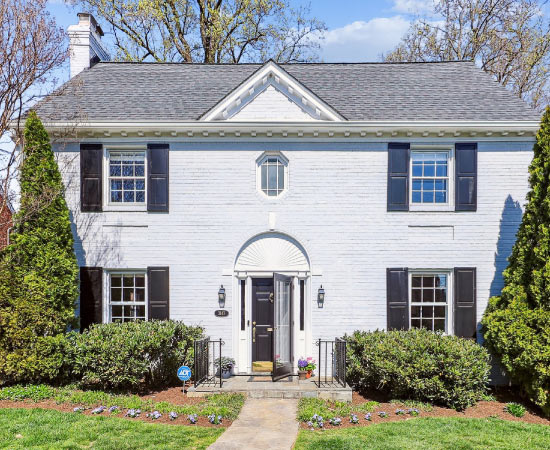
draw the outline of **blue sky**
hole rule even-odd
[[[431,6],[433,0],[380,0],[376,1],[366,0],[311,0],[312,15],[326,23],[328,30],[320,55],[322,60],[328,62],[342,62],[375,61],[379,60],[381,54],[394,48],[408,28],[410,23],[416,15],[426,13]],[[65,28],[76,22],[76,14],[79,10],[67,5],[61,0],[51,0],[47,6],[61,27]],[[294,5],[307,4],[308,0],[291,0]]]

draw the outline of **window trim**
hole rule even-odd
[[[413,304],[412,299],[412,277],[420,275],[432,275],[443,274],[447,275],[447,307],[445,328],[444,335],[454,335],[454,291],[453,293],[454,285],[454,268],[432,269],[414,269],[408,268],[408,295],[409,299],[408,303],[409,329],[412,329],[412,308]]]
[[[436,146],[432,147],[428,145],[424,146],[418,145],[411,146],[409,161],[409,165],[408,169],[409,173],[409,190],[408,194],[409,206],[409,211],[446,211],[454,211],[455,205],[454,193],[455,175],[454,171],[455,159],[455,153],[453,148],[444,146]],[[447,153],[448,157],[447,171],[448,175],[447,177],[448,181],[447,202],[439,204],[417,203],[413,203],[412,199],[413,191],[412,187],[413,175],[413,153]]]
[[[104,272],[104,293],[105,293],[103,301],[103,323],[112,323],[112,317],[111,308],[112,304],[111,299],[111,275],[140,274],[144,274],[145,286],[144,285],[145,293],[145,299],[144,303],[145,309],[145,321],[149,321],[148,275],[147,269],[105,269]],[[118,303],[123,303],[121,302],[115,302],[118,307]],[[140,306],[143,302],[139,302]]]
[[[146,145],[136,144],[138,145],[112,145],[104,147],[103,160],[103,211],[147,211],[147,206],[148,200],[147,196],[148,192],[148,153]],[[141,204],[132,203],[132,204],[119,203],[110,201],[110,152],[144,152],[144,168],[145,190],[145,201]]]
[[[279,200],[285,196],[289,190],[289,161],[282,152],[278,151],[267,151],[262,153],[260,157],[256,161],[256,187],[259,194],[264,198],[270,201],[274,201]],[[279,159],[283,165],[284,169],[284,179],[283,190],[278,195],[274,196],[268,196],[262,189],[261,168],[266,159],[275,157]]]

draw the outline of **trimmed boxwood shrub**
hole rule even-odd
[[[376,389],[389,395],[393,398],[411,399],[439,404],[461,410],[476,403],[486,391],[490,368],[488,351],[473,341],[420,329],[405,331],[393,331],[355,332],[350,336],[345,336],[348,343],[348,381],[358,390]]]
[[[193,341],[203,335],[203,328],[187,326],[181,322],[173,321],[150,321],[93,325],[81,334],[71,333],[67,338],[73,342],[67,359],[72,366],[73,374],[83,387],[113,390],[131,390],[172,385],[178,381],[176,374],[177,368],[181,365],[192,365],[194,356]]]

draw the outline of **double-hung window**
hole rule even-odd
[[[146,151],[112,151],[111,149],[108,153],[108,203],[111,205],[137,206],[142,205],[146,205]]]
[[[142,320],[147,320],[147,305],[146,282],[146,276],[145,272],[111,272],[108,277],[109,285],[109,322],[124,322]]]
[[[448,205],[450,201],[450,152],[446,151],[411,151],[411,205],[433,205],[435,206]]]
[[[434,273],[410,272],[410,328],[424,328],[433,331],[440,331],[450,334],[452,331],[450,317],[451,312],[450,303],[449,282],[450,272]]]

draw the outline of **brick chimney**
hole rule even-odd
[[[68,26],[70,58],[70,77],[73,77],[85,69],[89,68],[99,61],[110,61],[110,56],[101,39],[104,34],[101,28],[91,14],[87,13],[78,13],[79,24]]]

